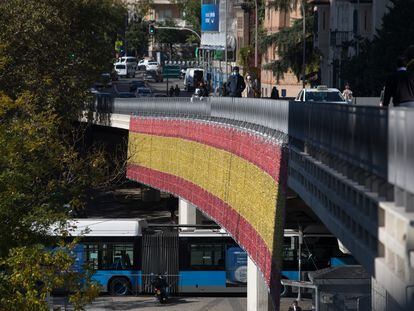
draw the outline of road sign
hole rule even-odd
[[[163,77],[177,78],[180,76],[180,72],[181,70],[180,66],[173,65],[163,66],[163,73],[162,71]]]

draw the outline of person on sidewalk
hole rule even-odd
[[[176,85],[174,89],[174,95],[177,97],[181,96],[180,95],[180,89],[176,83]]]
[[[298,305],[298,301],[296,300],[295,300],[291,303],[293,304],[289,307],[288,311],[302,311],[302,308]]]
[[[246,86],[244,80],[244,79],[239,73],[239,67],[235,66],[232,73],[229,78],[227,84],[227,92],[230,97],[242,97],[242,93],[244,90]]]
[[[389,106],[391,98],[393,98],[393,103],[394,107],[414,107],[414,73],[407,71],[406,67],[407,63],[404,57],[399,57],[397,61],[397,72],[393,73],[387,80],[385,85],[383,106]]]
[[[279,92],[276,86],[275,85],[272,89],[271,94],[271,99],[279,99]]]
[[[345,85],[345,89],[342,94],[346,101],[348,102],[352,102],[353,97],[353,93],[350,88],[350,86],[347,82]]]
[[[252,98],[256,97],[255,96],[255,92],[253,84],[252,77],[249,75],[247,75],[246,78],[246,87],[244,91],[243,92],[243,97]]]
[[[169,90],[169,96],[172,97],[174,96],[175,91],[173,86],[171,86]]]

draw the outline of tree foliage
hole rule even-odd
[[[192,28],[194,30],[198,33],[200,33],[201,27],[201,1],[187,0],[172,0],[172,2],[177,4],[180,9],[183,13],[183,18]],[[188,41],[195,42],[199,42],[198,38],[194,35],[191,35],[188,37],[192,39]]]
[[[396,61],[398,57],[405,54],[410,59],[414,59],[414,56],[409,47],[414,44],[414,1],[398,0],[392,0],[389,13],[384,16],[382,28],[378,30],[377,34],[371,42],[367,41],[363,42],[360,46],[360,54],[342,62],[342,79],[350,83],[355,94],[359,96],[379,96],[381,90],[385,83],[386,77],[396,69]]]
[[[112,0],[103,0],[99,1],[89,0],[82,1],[78,0],[61,1],[57,0],[12,0],[0,2],[0,17],[2,28],[0,33],[1,53],[4,61],[0,74],[0,84],[4,93],[14,99],[20,94],[27,91],[36,93],[39,97],[40,109],[51,109],[63,114],[74,113],[79,113],[80,98],[85,97],[85,92],[100,72],[111,69],[113,56],[113,43],[119,30],[122,29],[125,11],[124,7]]]
[[[152,6],[153,2],[152,0],[140,0],[139,2],[127,5],[130,12],[129,16],[128,25],[125,34],[125,38],[127,45],[128,52],[127,50],[128,55],[145,55],[148,48],[148,44],[149,36],[148,31],[149,23],[145,19],[145,17],[149,12]]]
[[[13,249],[8,258],[0,263],[6,268],[5,273],[0,276],[0,306],[1,310],[8,311],[20,310],[21,311],[45,311],[50,310],[47,299],[53,289],[63,289],[70,292],[69,301],[73,306],[75,310],[83,310],[83,306],[99,294],[99,286],[90,280],[90,271],[86,270],[84,274],[79,273],[73,269],[73,258],[71,254],[74,250],[74,245],[66,245],[64,249],[57,249],[53,251],[44,252],[44,245],[36,245],[29,247],[21,247]]]
[[[160,44],[164,52],[168,52],[171,56],[174,52],[173,53],[174,48],[174,44],[179,43],[186,43],[189,36],[189,32],[180,30],[170,29],[157,29],[155,37],[155,41]],[[167,20],[163,23],[160,23],[159,26],[163,26],[178,27],[173,20]]]
[[[270,6],[268,7],[273,7],[274,9],[284,11],[289,11],[287,12],[294,10],[300,5],[302,5],[303,1],[304,0],[270,0],[268,5]]]
[[[277,32],[270,34],[261,37],[260,47],[262,51],[265,51],[267,47],[274,45],[277,51],[278,59],[263,66],[264,69],[272,70],[277,79],[278,80],[283,78],[284,74],[290,70],[299,78],[302,74],[303,62],[303,18],[300,18],[293,21],[291,26],[284,28]],[[319,66],[319,54],[313,45],[313,34],[314,16],[309,7],[306,10],[306,32],[305,36],[306,54],[305,53],[306,68],[305,72],[308,74],[317,71]],[[290,10],[297,5],[297,2],[283,1],[278,1],[273,3],[272,6],[278,9],[284,8],[288,2],[289,10]]]
[[[272,70],[277,80],[283,78],[283,75],[290,70],[295,74],[298,79],[302,75],[303,61],[303,18],[294,20],[290,27],[287,27],[275,33],[262,37],[261,46],[262,51],[270,45],[274,45],[277,51],[278,59],[270,63],[263,66],[263,68]],[[319,58],[318,51],[313,46],[313,35],[312,31],[313,27],[313,16],[309,14],[306,18],[306,33],[305,38],[306,52],[305,56],[306,66],[306,73],[310,73],[318,70]]]
[[[0,261],[5,272],[0,275],[0,310],[44,310],[45,303],[44,298],[51,288],[69,278],[70,273],[54,273],[56,278],[52,281],[50,271],[66,271],[73,260],[70,256],[51,254],[43,248],[50,242],[46,232],[52,223],[68,219],[70,211],[82,208],[89,191],[99,185],[106,178],[107,158],[98,148],[82,149],[84,126],[76,122],[84,104],[89,99],[88,89],[102,71],[112,67],[114,41],[118,32],[123,26],[125,8],[117,0],[9,0],[0,2],[0,23],[2,27],[0,34],[0,228]],[[79,310],[82,304],[94,297],[93,287],[86,287],[75,295],[74,306]],[[41,291],[35,289],[35,284],[44,284]]]
[[[149,23],[141,18],[137,20],[131,21],[126,32],[126,39],[127,43],[128,55],[144,55],[148,49],[148,44],[149,36],[148,31]]]

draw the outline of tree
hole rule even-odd
[[[344,61],[342,69],[342,79],[349,82],[352,86],[353,92],[359,96],[379,96],[382,89],[385,83],[386,77],[396,69],[396,61],[399,56],[406,54],[409,59],[413,59],[414,57],[410,46],[414,44],[414,1],[392,0],[389,11],[383,18],[382,28],[378,30],[377,34],[371,42],[365,41],[360,44],[360,53],[353,57]]]
[[[127,43],[128,54],[140,55],[144,55],[148,49],[148,42],[149,38],[148,33],[148,27],[149,23],[145,19],[145,17],[148,13],[152,6],[153,0],[141,0],[137,3],[127,5],[130,12],[129,16],[130,16],[128,25],[125,34],[125,39]]]
[[[174,44],[179,43],[186,43],[187,39],[189,35],[188,32],[180,30],[168,29],[157,29],[155,37],[156,42],[160,43],[169,54],[171,59],[172,53],[173,55],[173,50]],[[166,20],[164,23],[160,24],[160,26],[164,26],[177,27],[174,21],[170,20]]]
[[[148,31],[149,23],[144,20],[137,20],[131,22],[128,26],[126,33],[126,40],[128,44],[128,55],[132,54],[137,56],[140,55],[144,55],[148,49],[148,44],[149,36]]]
[[[172,0],[172,2],[177,4],[180,9],[183,13],[183,18],[192,28],[194,30],[198,33],[200,33],[201,27],[201,1],[187,0]],[[187,43],[199,42],[199,38],[192,34],[187,37]]]
[[[0,279],[0,310],[45,310],[45,296],[53,286],[70,279],[71,273],[57,273],[53,282],[45,267],[51,271],[66,271],[73,258],[66,255],[51,255],[44,247],[58,242],[48,237],[48,229],[52,223],[68,219],[71,211],[82,208],[90,190],[100,185],[107,176],[107,160],[99,147],[87,149],[82,146],[84,126],[76,121],[89,97],[88,89],[102,71],[112,67],[114,41],[118,32],[122,28],[126,9],[117,0],[69,0],[65,1],[51,0],[11,0],[0,2],[0,21],[2,28],[0,35],[0,228],[0,264],[4,270]],[[77,310],[94,296],[93,285],[81,289],[79,285],[73,299]],[[42,290],[36,289],[36,285],[42,285]]]
[[[278,59],[270,63],[263,66],[264,69],[272,70],[278,80],[283,78],[284,74],[290,70],[295,74],[298,80],[303,73],[303,18],[293,20],[292,25],[281,30],[275,33],[263,36],[260,43],[262,52],[269,46],[273,45],[277,48]],[[290,11],[298,7],[296,6],[305,4],[306,20],[306,30],[305,39],[306,53],[305,57],[306,65],[305,73],[308,74],[319,70],[319,54],[313,45],[313,34],[314,16],[310,6],[306,5],[306,1],[301,3],[297,0],[278,0],[269,2],[269,7],[273,7],[277,10],[285,10]]]
[[[45,252],[43,245],[36,245],[31,247],[21,247],[13,249],[8,258],[1,262],[2,266],[6,267],[6,274],[0,275],[0,305],[2,310],[7,311],[12,311],[17,310],[24,311],[43,310],[45,311],[50,310],[47,299],[51,291],[57,288],[64,289],[71,292],[69,299],[75,310],[83,310],[83,306],[99,294],[99,286],[91,281],[89,269],[86,273],[87,277],[76,272],[73,268],[73,259],[70,252],[74,250],[74,245],[65,246],[65,250],[62,249],[53,251]]]
[[[0,19],[2,23],[2,30],[0,34],[1,52],[4,61],[0,74],[0,85],[4,93],[14,99],[23,92],[27,91],[36,93],[42,106],[38,109],[50,109],[66,116],[71,113],[78,115],[85,96],[85,92],[96,79],[101,72],[112,69],[114,42],[117,34],[124,24],[125,8],[115,0],[87,1],[73,0],[63,1],[53,0],[49,1],[43,0],[12,0],[0,2]]]

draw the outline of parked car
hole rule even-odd
[[[312,102],[326,102],[335,103],[348,104],[349,102],[345,100],[341,93],[338,89],[334,88],[329,88],[326,86],[318,86],[317,88],[303,89],[301,90],[295,99],[295,101]]]
[[[130,87],[130,91],[135,93],[138,87],[147,87],[147,83],[145,81],[139,80],[133,80],[132,82],[131,80]]]
[[[162,74],[158,71],[154,70],[147,70],[144,75],[144,81],[150,81],[159,82],[163,82],[163,78]]]
[[[146,70],[146,66],[149,64],[147,63],[154,60],[151,59],[141,59],[138,63],[138,70]]]
[[[138,87],[135,93],[135,96],[138,97],[152,97],[153,95],[151,89],[147,87]]]
[[[149,61],[146,66],[146,71],[150,71],[153,70],[157,71],[161,71],[161,67],[159,63],[156,61]]]
[[[131,92],[130,88],[128,83],[120,82],[122,83],[114,83],[112,87],[113,96],[116,98],[131,98],[135,97],[135,92]]]
[[[119,92],[115,94],[115,97],[118,98],[134,98],[136,97],[135,93],[131,92]]]

